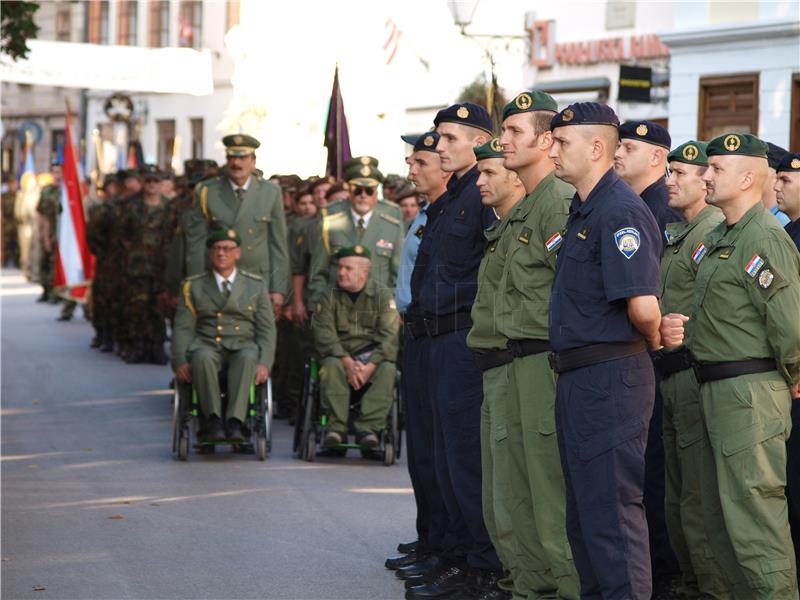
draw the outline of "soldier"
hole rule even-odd
[[[503,337],[509,353],[506,411],[509,462],[504,473],[513,495],[511,516],[514,538],[519,548],[519,556],[512,572],[515,596],[522,597],[554,596],[578,599],[580,592],[578,576],[570,554],[565,527],[565,494],[555,430],[556,379],[547,359],[549,347],[548,306],[558,250],[561,245],[570,202],[575,192],[572,186],[555,177],[553,161],[548,155],[553,142],[549,124],[557,110],[557,103],[547,93],[533,91],[520,94],[504,107],[502,142],[505,166],[518,174],[528,195],[510,214],[508,227],[504,234],[507,256],[500,283],[495,317],[498,334]]]
[[[707,150],[709,166],[703,177],[707,190],[706,202],[720,208],[726,220],[710,232],[698,249],[692,317],[687,326],[687,346],[696,360],[695,371],[700,387],[703,456],[701,478],[701,499],[704,509],[706,530],[720,572],[734,598],[791,598],[797,596],[797,580],[784,491],[786,472],[786,441],[790,431],[791,387],[796,391],[800,375],[800,256],[790,238],[761,202],[764,180],[768,175],[766,143],[749,134],[725,134],[710,141]]]
[[[324,203],[320,204],[316,203],[319,208],[328,204],[333,204],[342,201],[350,200],[350,192],[349,185],[345,182],[338,182],[332,185],[326,194]]]
[[[328,176],[318,178],[312,181],[309,186],[315,202],[319,206],[324,206],[327,202],[326,197],[327,193],[335,182],[335,178]]]
[[[182,284],[181,300],[176,315],[172,349],[172,365],[178,381],[194,383],[205,422],[200,438],[210,441],[225,440],[236,442],[245,441],[241,426],[246,417],[250,385],[253,381],[258,385],[267,381],[274,356],[275,336],[272,302],[265,281],[259,276],[236,268],[241,252],[241,238],[234,229],[222,229],[214,232],[206,239],[211,267],[207,272],[187,278]],[[223,369],[227,369],[227,408],[223,415],[218,374]]]
[[[516,173],[505,169],[503,165],[503,149],[498,138],[493,138],[488,142],[474,149],[479,175],[477,182],[482,204],[493,209],[498,218],[485,232],[487,243],[486,250],[478,270],[476,298],[471,311],[473,325],[467,337],[467,344],[475,355],[475,361],[483,373],[483,400],[480,417],[480,439],[482,474],[482,501],[484,521],[491,540],[504,566],[511,576],[500,580],[497,589],[482,595],[485,599],[510,597],[519,559],[512,523],[513,505],[508,467],[509,458],[508,453],[506,411],[506,398],[510,391],[508,365],[511,361],[505,338],[499,333],[495,324],[495,316],[500,295],[500,286],[510,239],[503,235],[507,228],[509,214],[525,195],[525,188]]]
[[[51,172],[53,179],[53,183],[43,188],[40,193],[40,197],[37,208],[38,218],[38,234],[41,250],[39,272],[39,276],[43,291],[37,302],[48,302],[55,305],[60,301],[54,291],[54,281],[56,264],[57,236],[57,227],[58,217],[62,210],[61,200],[62,167],[60,162],[54,160],[51,164]]]
[[[777,203],[776,193],[774,189],[777,177],[777,170],[788,151],[770,142],[767,142],[768,150],[767,156],[768,164],[768,175],[765,181],[761,200],[764,205],[776,218],[784,228],[790,223],[790,219],[786,213],[780,209]]]
[[[313,329],[316,347],[321,359],[320,378],[320,395],[323,406],[330,412],[329,429],[323,443],[330,447],[346,443],[351,390],[357,391],[366,388],[353,426],[356,432],[356,443],[366,448],[375,448],[379,442],[378,435],[385,426],[386,418],[392,403],[396,375],[397,337],[399,324],[392,291],[381,287],[375,279],[368,281],[371,258],[369,250],[361,245],[340,248],[336,253],[337,267],[337,284],[328,294],[324,294],[315,308]]]
[[[195,204],[185,221],[186,241],[186,273],[192,275],[206,270],[206,258],[203,247],[209,231],[219,228],[237,230],[242,240],[240,267],[265,279],[270,293],[274,314],[279,314],[289,289],[289,265],[284,212],[279,187],[254,175],[256,160],[255,151],[261,144],[252,136],[236,134],[225,136],[222,141],[226,148],[226,174],[201,183],[195,188]]]
[[[2,251],[0,254],[0,265],[7,267],[9,259],[14,267],[20,267],[20,258],[19,245],[17,233],[17,225],[15,213],[15,207],[17,192],[17,185],[16,181],[13,177],[3,184],[2,199]]]
[[[687,348],[682,346],[676,349],[654,353],[653,358],[663,402],[663,438],[666,480],[665,517],[671,545],[675,552],[682,576],[680,595],[686,598],[718,598],[726,595],[724,582],[717,579],[710,546],[705,532],[703,508],[699,495],[702,484],[701,462],[703,457],[699,434],[700,420],[700,390],[691,367],[692,361]],[[667,244],[661,259],[661,313],[683,313],[691,318],[694,286],[694,265],[704,252],[702,242],[710,230],[723,220],[719,209],[705,204],[706,189],[702,177],[707,168],[706,142],[690,141],[679,146],[668,155],[670,174],[667,180],[670,208],[681,212],[684,220],[667,225]]]
[[[409,185],[409,186],[398,191],[395,200],[400,207],[402,220],[407,230],[418,214],[420,206],[415,189]]]

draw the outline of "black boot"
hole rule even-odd
[[[103,335],[102,328],[97,327],[95,330],[95,335],[92,340],[90,344],[90,348],[100,348],[103,340]]]
[[[132,349],[125,355],[124,361],[129,364],[139,364],[147,361],[147,356],[146,347],[143,340],[136,340],[132,345]]]
[[[148,362],[157,365],[163,365],[167,363],[167,357],[164,351],[163,342],[154,342],[149,345],[149,358]]]
[[[102,342],[100,348],[101,352],[113,352],[114,346],[112,329],[107,326],[103,328],[103,337]]]
[[[499,588],[498,583],[504,576],[503,571],[494,571],[479,569],[472,569],[472,583],[471,587],[474,594],[475,600],[510,600],[511,594]]]
[[[47,302],[49,298],[49,294],[48,294],[47,290],[43,290],[41,295],[36,300],[36,302],[41,303]]]

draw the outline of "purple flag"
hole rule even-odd
[[[349,141],[349,136],[338,76],[338,64],[335,72],[329,107],[324,144],[328,151],[326,175],[333,175],[340,181],[343,177],[343,163],[352,158]]]

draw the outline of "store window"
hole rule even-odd
[[[157,150],[157,162],[159,167],[164,170],[170,170],[172,161],[175,138],[175,120],[157,120],[158,143]]]
[[[191,135],[191,158],[195,159],[199,159],[203,158],[203,146],[204,142],[203,137],[203,128],[204,124],[202,118],[195,118],[190,119]]]
[[[127,45],[132,46],[137,44],[138,18],[138,0],[120,0],[117,10],[118,14],[117,43],[120,45]]]
[[[240,0],[227,0],[226,11],[226,31],[230,30],[234,25],[238,25],[240,21]]]
[[[109,2],[105,0],[89,0],[88,5],[88,42],[95,44],[108,44],[109,24]]]
[[[56,14],[56,40],[67,42],[71,41],[71,5],[63,5],[58,7],[58,10]]]
[[[758,134],[758,114],[759,78],[757,73],[729,76],[700,78],[700,91],[698,139],[709,140],[724,133],[732,131]]]
[[[800,152],[800,73],[795,73],[792,78],[791,112],[790,123],[790,148],[792,152]]]
[[[179,7],[179,46],[200,49],[202,40],[202,2],[195,0],[181,0]]]
[[[151,47],[169,47],[169,2],[164,0],[150,0],[149,7],[149,26],[148,45]]]

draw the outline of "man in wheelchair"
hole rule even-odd
[[[241,254],[239,234],[233,229],[211,232],[206,242],[212,269],[183,280],[180,301],[175,318],[172,339],[172,363],[178,382],[194,384],[206,425],[198,436],[205,441],[244,441],[242,426],[247,414],[249,390],[252,382],[259,385],[267,381],[274,356],[276,335],[270,297],[264,280],[260,276],[236,269]],[[223,409],[220,391],[219,375],[224,369],[227,373],[227,406]]]
[[[320,397],[322,405],[329,413],[329,430],[324,440],[326,446],[335,446],[347,441],[351,392],[363,390],[359,413],[355,418],[356,443],[365,448],[375,448],[379,443],[378,435],[385,426],[387,415],[392,403],[395,380],[399,317],[395,308],[393,289],[383,289],[375,280],[368,281],[371,262],[370,250],[360,245],[338,249],[335,256],[338,261],[336,285],[329,289],[316,306],[313,321],[313,331],[320,360]]]

